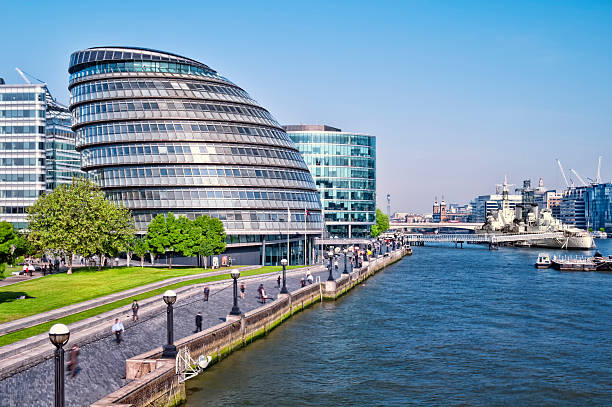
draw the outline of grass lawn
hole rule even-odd
[[[70,324],[120,307],[129,305],[135,299],[139,301],[153,296],[162,294],[166,289],[174,289],[185,286],[231,278],[228,273],[222,275],[212,276],[177,283],[128,298],[104,305],[49,322],[41,324],[5,335],[0,336],[0,347],[41,333],[46,332],[54,324],[59,323]],[[101,295],[106,295],[151,282],[186,274],[173,274],[181,271],[191,274],[202,272],[203,269],[189,268],[168,270],[168,269],[145,268],[144,270],[157,271],[161,275],[160,269],[172,273],[154,280],[139,284],[134,284],[130,287],[126,288],[111,290]],[[261,268],[242,272],[241,276],[257,275],[282,270],[282,266],[266,266]],[[108,272],[119,272],[123,271],[118,269],[106,269],[99,272],[84,272],[83,275],[96,274],[103,280],[110,281],[112,274]],[[0,302],[0,316],[3,316],[4,309],[7,305],[25,303],[35,300],[33,297],[29,299],[10,302]],[[84,300],[74,300],[75,295],[64,295],[60,297],[67,301],[60,307]],[[63,275],[53,275],[28,282],[20,283],[18,285],[38,282],[43,282]],[[68,280],[62,288],[72,290],[69,278],[78,276],[80,273],[75,273],[70,276],[65,276]],[[133,267],[128,268],[124,267],[125,273],[130,273]],[[287,266],[287,269],[293,269],[305,266]],[[5,290],[0,290],[0,299],[3,294]],[[39,290],[44,291],[44,284]],[[97,285],[100,280],[94,280]]]
[[[1,280],[8,277],[12,275],[12,272],[16,271],[20,271],[22,270],[22,266],[14,266],[4,265],[0,264],[0,280]],[[4,266],[4,271],[3,269]]]

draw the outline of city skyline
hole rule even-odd
[[[126,45],[167,49],[214,66],[250,90],[280,123],[319,123],[374,135],[378,138],[378,207],[386,209],[385,194],[392,193],[392,211],[429,211],[434,197],[444,195],[449,202],[467,202],[478,194],[491,193],[506,173],[514,184],[530,177],[534,183],[541,176],[548,187],[559,189],[564,183],[554,160],[559,157],[567,170],[574,168],[584,177],[594,177],[597,156],[603,154],[602,181],[611,180],[612,158],[605,155],[612,145],[606,131],[611,125],[610,78],[610,6],[593,3],[512,3],[512,8],[475,1],[458,5],[422,2],[373,4],[341,2],[317,6],[271,2],[260,4],[241,3],[144,7],[142,2],[112,3],[102,11],[95,5],[58,2],[52,4],[36,3],[5,9],[5,25],[0,29],[4,37],[20,39],[4,43],[0,74],[9,83],[23,83],[13,68],[17,66],[46,83],[60,102],[68,104],[67,68],[71,51],[97,45]],[[48,21],[33,26],[26,21]]]

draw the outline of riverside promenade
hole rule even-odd
[[[166,343],[166,320],[165,305],[159,295],[140,303],[139,321],[132,323],[130,306],[120,308],[121,319],[126,329],[119,345],[115,341],[111,329],[114,318],[110,315],[102,315],[83,321],[84,328],[71,334],[70,342],[65,346],[66,351],[77,342],[80,347],[79,368],[76,377],[66,377],[66,406],[87,406],[126,384],[125,373],[125,360]],[[39,357],[41,352],[48,357],[52,356],[53,347],[46,337],[45,341],[31,344],[32,349],[22,349],[18,352],[0,357],[0,363],[4,364],[0,369],[0,406],[48,406],[53,404],[54,383],[53,378],[53,360]],[[189,286],[177,290],[178,297],[174,314],[174,334],[177,341],[195,332],[195,315],[201,311],[204,329],[224,321],[232,306],[231,280],[224,280],[210,284],[211,294],[208,302],[203,301],[202,291],[204,284]],[[239,298],[239,306],[244,313],[263,305],[257,300],[257,288],[262,282],[271,300],[278,297],[277,278],[280,273],[276,273],[239,278],[247,284],[245,300]],[[300,288],[300,280],[305,274],[305,269],[287,271],[287,284],[290,291]],[[316,278],[327,279],[327,272],[324,266],[313,266],[308,268]],[[33,363],[27,360],[33,355],[36,359]],[[344,267],[340,267],[339,272],[334,274],[338,277]],[[14,346],[21,346],[18,341]]]

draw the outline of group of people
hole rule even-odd
[[[314,280],[314,279],[311,273],[309,271],[308,274],[307,273],[306,277],[302,277],[300,281],[301,287],[305,287],[308,283],[308,285],[313,284]]]

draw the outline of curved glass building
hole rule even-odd
[[[290,238],[290,261],[294,264],[305,261],[304,237],[318,235],[322,229],[321,205],[313,179],[295,145],[268,111],[259,105],[244,90],[203,63],[170,53],[141,48],[101,47],[75,52],[70,57],[70,106],[78,149],[82,154],[82,169],[90,173],[112,201],[119,202],[131,209],[138,229],[144,231],[154,215],[170,211],[193,218],[203,213],[223,220],[227,232],[229,251],[237,262],[274,264],[287,255],[287,233]]]
[[[362,238],[370,236],[370,226],[375,223],[376,203],[376,140],[375,136],[342,131],[334,127],[323,125],[285,125],[288,136],[295,142],[304,158],[314,178],[323,203],[325,222],[328,231],[332,237],[351,237]]]

